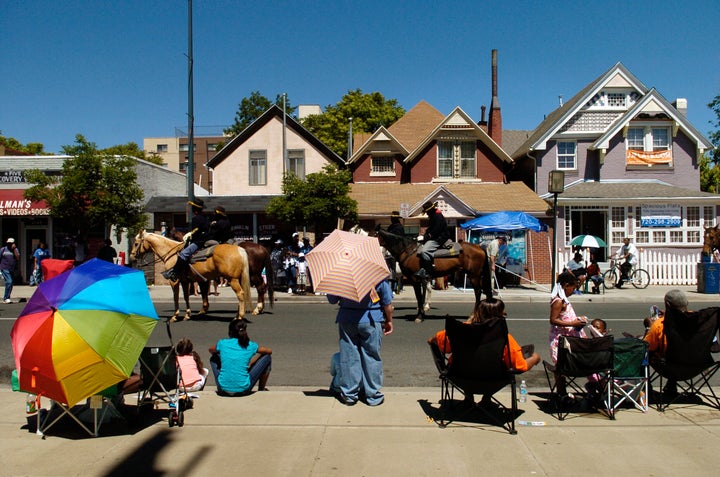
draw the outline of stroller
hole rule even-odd
[[[138,412],[146,405],[152,405],[156,410],[161,402],[167,403],[169,410],[168,421],[169,427],[177,426],[181,428],[184,424],[184,412],[193,407],[193,403],[185,388],[180,368],[178,364],[176,351],[171,334],[169,322],[166,324],[171,346],[157,347],[145,347],[142,351],[139,359],[141,379],[143,383],[138,391]]]

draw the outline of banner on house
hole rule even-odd
[[[655,164],[665,164],[669,165],[672,164],[672,151],[670,150],[647,151],[631,150],[626,150],[626,161],[628,165],[644,165],[651,166]]]
[[[641,207],[641,227],[677,227],[681,226],[681,213],[682,207],[678,204],[643,204]]]

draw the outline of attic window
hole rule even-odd
[[[669,127],[660,127],[648,125],[646,126],[639,126],[629,127],[626,134],[626,167],[636,168],[661,167],[667,168],[672,167],[673,158],[671,144],[671,136]]]
[[[370,176],[395,176],[395,161],[393,156],[373,156],[371,159],[371,167]]]

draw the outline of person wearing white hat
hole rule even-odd
[[[297,293],[300,295],[306,295],[306,287],[308,279],[308,264],[306,261],[304,252],[300,252],[298,255],[297,264],[297,277],[296,281],[297,287]]]
[[[11,294],[13,287],[13,277],[20,257],[14,238],[8,238],[4,247],[0,248],[0,271],[5,283],[5,288],[3,302],[7,304],[12,303],[11,298]]]

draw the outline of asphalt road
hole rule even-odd
[[[325,388],[330,382],[329,369],[330,356],[338,350],[337,329],[334,323],[336,308],[319,298],[311,303],[303,301],[278,303],[264,315],[249,318],[254,322],[249,326],[250,339],[273,349],[273,367],[269,386],[307,386]],[[465,320],[471,309],[471,303],[460,303],[439,303],[432,308],[426,321],[419,324],[414,323],[414,309],[410,304],[398,303],[395,312],[395,331],[384,339],[382,354],[385,374],[385,385],[391,387],[436,386],[439,382],[426,340],[444,326],[445,314]],[[171,324],[170,329],[174,341],[184,337],[190,338],[206,364],[209,357],[207,349],[219,339],[227,336],[227,326],[237,310],[233,302],[214,303],[210,313],[205,319]],[[534,343],[543,358],[549,358],[547,342],[549,305],[534,303],[509,303],[507,311],[510,331],[520,344]],[[576,313],[606,320],[610,329],[618,336],[624,331],[636,334],[642,333],[642,318],[648,315],[649,303],[578,303],[574,305]],[[10,337],[10,332],[15,319],[23,308],[24,303],[5,305],[0,309],[0,382],[8,383],[10,371],[14,366]],[[149,341],[150,346],[164,346],[170,343],[164,318],[156,328]],[[523,376],[531,387],[547,385],[541,364]],[[167,317],[173,312],[171,303],[156,300],[156,308],[160,317]],[[211,375],[209,383],[215,384]]]

